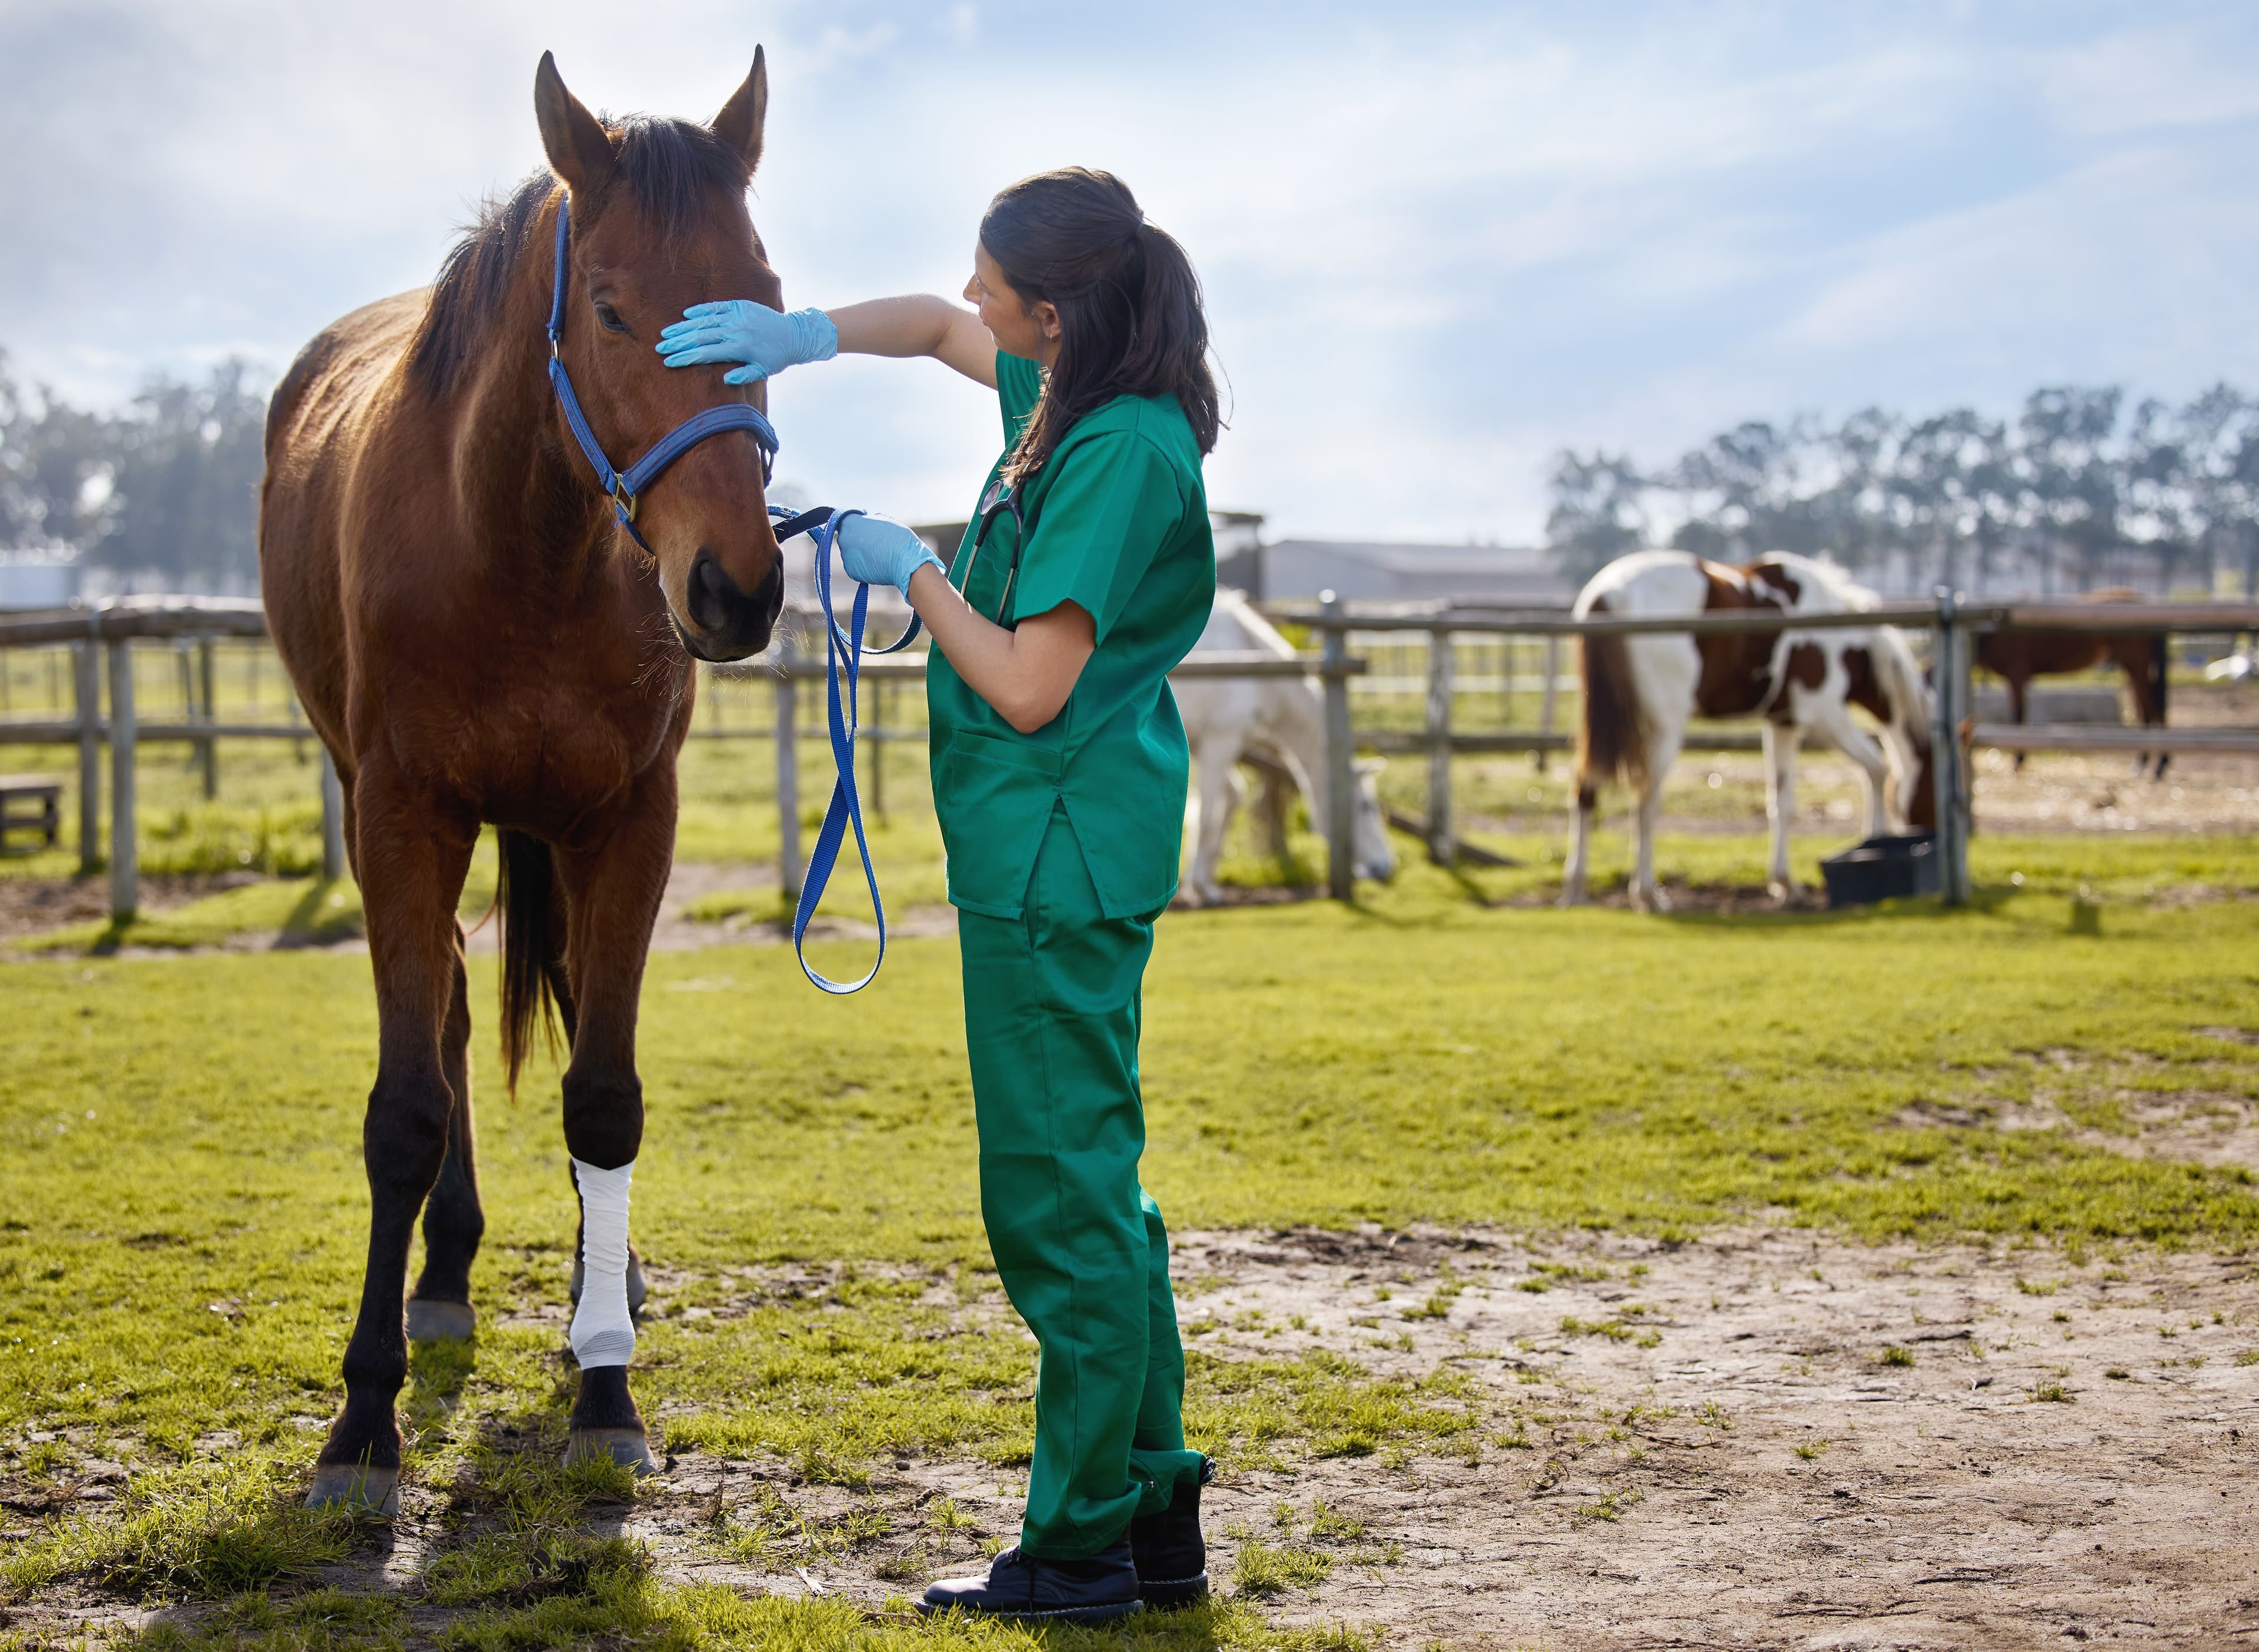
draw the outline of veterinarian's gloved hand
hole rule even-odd
[[[665,327],[656,347],[670,368],[722,362],[743,363],[723,375],[724,383],[738,385],[757,382],[795,365],[830,360],[837,353],[837,330],[825,311],[812,308],[783,313],[752,301],[723,301],[696,304],[685,310],[683,319]]]
[[[931,549],[909,527],[884,516],[858,515],[849,517],[839,528],[836,541],[844,573],[864,584],[891,584],[901,591],[907,601],[909,583],[919,568],[930,563],[939,570],[944,566]]]

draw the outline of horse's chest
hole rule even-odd
[[[578,817],[593,808],[623,800],[673,757],[673,698],[661,683],[622,683],[608,692],[558,673],[538,681],[501,674],[476,695],[424,700],[408,694],[392,708],[393,743],[407,767],[422,770],[430,784],[466,798],[488,818],[538,830]]]

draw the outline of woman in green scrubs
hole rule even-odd
[[[1215,570],[1201,466],[1220,424],[1199,287],[1187,256],[1111,175],[1075,167],[1029,178],[997,195],[984,216],[965,296],[977,315],[936,296],[909,296],[785,315],[743,302],[695,306],[659,342],[671,366],[730,361],[736,384],[842,352],[936,358],[999,393],[1004,446],[948,568],[907,527],[879,518],[851,518],[839,540],[850,576],[898,586],[935,639],[927,672],[933,787],[958,924],[984,1220],[1004,1289],[1040,1342],[1036,1442],[1022,1539],[982,1576],[933,1584],[922,1609],[1086,1622],[1202,1599],[1208,1591],[1197,1505],[1207,1460],[1185,1448],[1179,1412],[1184,1377],[1161,1212],[1137,1181],[1144,1132],[1137,1069],[1141,985],[1155,922],[1177,886],[1189,753],[1165,675],[1193,648],[1213,605]]]

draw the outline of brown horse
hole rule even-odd
[[[767,76],[758,51],[750,75],[709,126],[641,117],[607,126],[571,96],[545,53],[537,73],[534,107],[550,167],[485,212],[430,288],[381,301],[338,321],[307,346],[274,394],[268,415],[260,545],[266,607],[277,647],[345,785],[346,846],[364,896],[381,1040],[362,1140],[373,1207],[364,1290],[343,1365],[347,1399],[319,1456],[310,1501],[390,1506],[401,1448],[393,1403],[407,1371],[407,1336],[465,1335],[473,1326],[468,1273],[483,1228],[474,1168],[463,939],[455,908],[482,822],[500,829],[503,939],[502,1036],[510,1082],[553,1001],[570,1046],[562,1086],[564,1137],[574,1157],[608,1173],[636,1159],[644,1121],[634,1044],[640,979],[671,861],[677,812],[676,758],[693,709],[693,661],[741,659],[767,646],[782,602],[782,567],[752,437],[737,429],[695,446],[652,486],[627,532],[561,419],[548,380],[553,235],[568,190],[573,236],[559,350],[604,451],[624,463],[702,408],[748,397],[709,374],[670,373],[652,349],[659,329],[693,303],[729,296],[782,299],[744,200],[762,144]],[[647,1464],[649,1450],[622,1364],[583,1367],[567,1452]],[[417,1211],[424,1210],[425,1264],[403,1319],[406,1271]]]
[[[2003,678],[2008,690],[2011,722],[2020,726],[2027,723],[2028,683],[2032,676],[2077,673],[2106,664],[2116,664],[2127,676],[2139,722],[2145,727],[2162,727],[2167,720],[2169,641],[2163,634],[2139,631],[2113,633],[2003,630],[1980,633],[1976,643],[1975,663]],[[2088,593],[2079,600],[2088,602],[2141,602],[2148,599],[2132,588],[2112,587]],[[2156,756],[2154,774],[2161,779],[2170,759],[2170,752]],[[2137,768],[2148,768],[2148,753],[2137,758]],[[2018,751],[2014,766],[2022,768],[2026,754]]]

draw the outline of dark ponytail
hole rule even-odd
[[[1025,304],[1050,301],[1058,312],[1062,338],[1044,393],[1005,468],[1015,483],[1040,468],[1080,417],[1118,395],[1175,395],[1203,454],[1213,451],[1221,423],[1216,384],[1207,360],[1208,337],[1199,281],[1183,248],[1165,231],[1147,223],[1128,188],[1108,173],[1072,167],[1026,178],[994,196],[981,224],[980,241]]]

